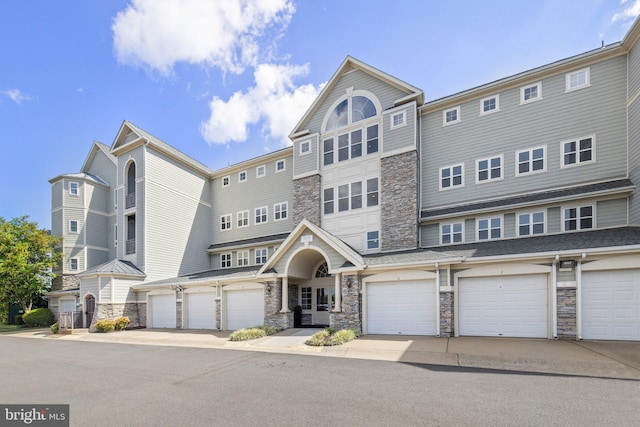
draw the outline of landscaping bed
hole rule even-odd
[[[337,330],[333,328],[326,328],[314,334],[310,339],[305,342],[306,345],[313,346],[333,346],[340,345],[353,340],[360,336],[362,334],[359,330],[351,328]]]

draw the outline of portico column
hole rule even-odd
[[[335,306],[334,311],[339,312],[341,312],[341,284],[342,274],[340,273],[336,273],[335,276]]]
[[[288,305],[288,277],[283,277],[282,280],[282,308],[281,313],[285,313],[289,312]]]

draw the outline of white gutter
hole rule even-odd
[[[441,332],[440,323],[440,281],[439,264],[437,263],[435,264],[436,274],[435,286],[436,288],[436,337],[440,337]]]
[[[560,256],[556,255],[553,262],[552,267],[552,335],[554,339],[558,339],[557,328],[557,272],[556,268],[559,261]]]
[[[582,340],[582,306],[581,302],[582,286],[582,263],[586,258],[587,253],[582,253],[581,258],[577,261],[576,276],[576,340]]]

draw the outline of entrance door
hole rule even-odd
[[[317,325],[329,325],[329,312],[335,304],[335,287],[317,287],[315,293],[314,318],[313,322]]]
[[[90,295],[86,297],[85,304],[85,327],[90,327],[93,317],[95,309],[95,298]]]

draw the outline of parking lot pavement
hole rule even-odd
[[[311,347],[303,344],[317,329],[290,329],[271,336],[249,341],[229,342],[230,331],[210,331],[151,329],[128,330],[106,334],[90,333],[86,330],[76,330],[71,335],[53,335],[46,329],[36,329],[2,334],[7,336],[111,343],[229,349],[247,351],[300,354],[357,359],[380,360],[409,363],[559,374],[640,380],[640,342],[600,341],[572,341],[537,339],[472,337],[442,338],[418,336],[384,335],[368,335],[336,347]]]

